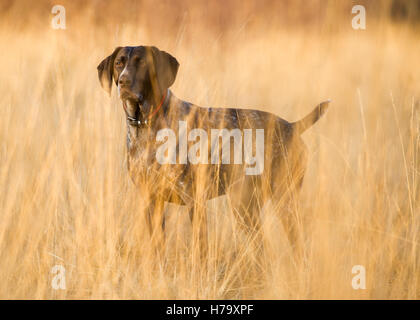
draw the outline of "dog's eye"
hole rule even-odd
[[[122,67],[124,65],[125,61],[125,57],[123,56],[119,57],[115,62],[115,66],[118,67]]]

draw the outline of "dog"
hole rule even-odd
[[[141,189],[150,193],[150,201],[146,211],[148,223],[151,233],[155,229],[154,225],[164,225],[163,213],[164,201],[188,206],[192,220],[198,215],[200,221],[205,221],[205,214],[197,215],[206,200],[223,195],[227,195],[240,225],[249,230],[255,230],[259,224],[259,211],[268,200],[275,200],[282,203],[284,208],[300,190],[307,165],[307,149],[301,138],[301,134],[315,123],[325,113],[330,101],[322,102],[304,118],[295,122],[290,122],[270,113],[256,110],[229,108],[203,108],[177,98],[170,89],[175,80],[179,66],[177,59],[170,54],[153,46],[118,47],[97,66],[99,80],[103,88],[110,94],[113,81],[117,87],[126,117],[127,127],[127,165],[131,179]],[[227,139],[210,151],[215,142],[203,141],[201,154],[217,154],[212,160],[216,160],[221,150],[223,160],[219,161],[210,161],[200,154],[201,163],[192,163],[185,158],[186,150],[198,140],[183,142],[179,139],[172,150],[177,152],[178,156],[172,157],[172,163],[161,163],[156,158],[163,141],[156,138],[167,129],[179,132],[188,128],[199,128],[201,134],[208,133],[207,137],[216,129],[228,134]],[[248,153],[255,154],[263,150],[262,161],[263,170],[257,170],[257,174],[246,175],[246,169],[251,166],[240,161],[242,150],[233,155],[223,155],[223,147],[242,146],[241,139],[245,138],[244,132],[251,129],[259,130],[263,143],[262,147],[252,144]],[[281,217],[291,243],[296,242],[296,220],[291,212]],[[229,135],[235,130],[236,135]]]

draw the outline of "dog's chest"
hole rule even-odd
[[[135,160],[140,164],[146,165],[151,163],[153,161],[154,157],[153,151],[155,151],[155,135],[154,131],[147,128],[139,128],[131,126],[128,126],[127,133],[127,147],[128,155],[131,160]]]
[[[161,165],[157,160],[156,155],[158,144],[156,141],[156,131],[149,128],[137,128],[129,126],[128,128],[127,137],[128,167],[130,174],[136,182],[141,179],[145,182],[152,182],[156,185],[161,184],[160,187],[169,186],[183,192],[189,192],[190,185],[188,181],[190,177],[185,174],[187,170],[188,165]]]

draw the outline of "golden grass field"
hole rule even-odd
[[[1,5],[0,40],[0,299],[321,299],[418,299],[420,295],[420,129],[419,113],[420,87],[419,30],[415,25],[393,22],[381,12],[387,8],[367,7],[367,30],[357,32],[351,28],[351,1],[311,1],[249,2],[245,7],[237,0],[225,3],[188,1],[136,2],[61,2],[66,8],[66,30],[51,29],[53,2],[5,2]],[[230,106],[265,110],[291,121],[300,119],[318,103],[329,98],[333,100],[326,115],[303,136],[309,150],[309,162],[297,208],[303,240],[304,260],[294,261],[280,224],[281,212],[268,208],[264,220],[265,251],[257,281],[249,271],[254,255],[248,241],[237,230],[232,212],[223,197],[209,203],[209,250],[207,260],[202,262],[191,248],[189,221],[183,208],[171,204],[165,209],[169,221],[165,260],[159,260],[151,246],[143,215],[146,191],[136,189],[128,175],[125,160],[126,125],[122,107],[114,90],[110,100],[98,83],[96,67],[117,45],[154,45],[173,54],[180,63],[179,74],[172,90],[177,97],[204,106]],[[63,265],[66,271],[66,290],[56,290],[51,287],[53,265]],[[361,264],[366,268],[366,289],[353,290],[352,285],[352,267]]]

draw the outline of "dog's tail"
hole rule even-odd
[[[316,122],[320,119],[320,118],[325,112],[328,107],[331,100],[327,100],[327,101],[322,102],[309,114],[302,119],[298,121],[291,123],[291,124],[294,129],[296,133],[300,135],[302,133],[310,127]]]

